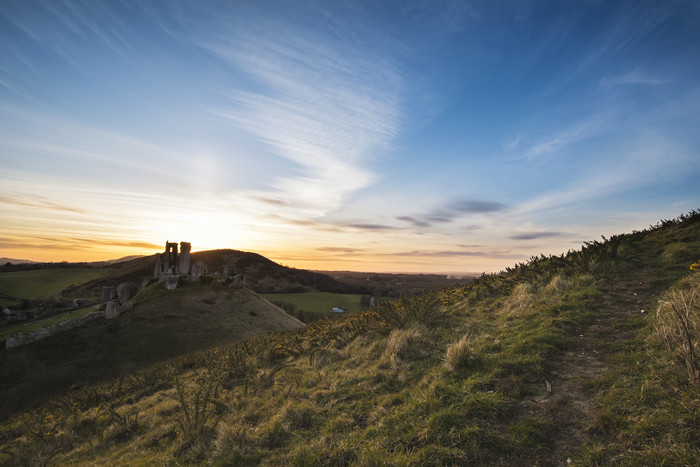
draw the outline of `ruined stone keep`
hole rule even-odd
[[[154,268],[153,277],[157,279],[164,284],[167,289],[176,289],[181,275],[189,280],[191,266],[190,255],[192,245],[188,242],[181,242],[179,250],[177,242],[172,242],[166,241],[164,253],[156,254],[156,260]]]
[[[177,242],[170,242],[166,241],[164,253],[156,254],[156,260],[153,277],[161,279],[161,274],[189,275],[190,271],[190,260],[191,244],[188,242],[181,242],[179,251]]]

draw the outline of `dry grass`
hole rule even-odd
[[[660,300],[655,322],[655,334],[665,345],[673,360],[685,364],[690,382],[700,382],[700,302],[700,274],[696,273],[682,281],[678,286],[671,289]]]
[[[388,339],[384,356],[392,366],[396,366],[403,362],[407,362],[414,361],[423,357],[426,353],[427,340],[426,342],[427,329],[423,326],[419,325],[414,325],[406,329],[396,329],[391,332]]]
[[[237,451],[242,451],[245,445],[249,440],[247,433],[247,425],[240,420],[233,422],[220,422],[216,431],[216,437],[213,443],[214,453],[219,456],[228,455]]]
[[[519,314],[530,306],[536,300],[535,287],[532,283],[520,283],[515,286],[510,294],[505,301],[501,312],[506,316],[511,316]]]
[[[470,334],[464,334],[459,340],[448,345],[444,360],[444,365],[448,370],[452,371],[469,368],[479,361],[479,355],[475,353],[472,344],[472,340]]]

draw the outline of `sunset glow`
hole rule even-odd
[[[0,5],[0,256],[39,261],[91,261],[160,252],[166,240],[191,242],[194,251],[223,247],[257,252],[288,266],[330,270],[449,272],[496,271],[539,253],[561,253],[604,235],[633,231],[700,207],[700,9],[697,2],[616,1],[602,2],[402,2],[172,1],[164,2],[69,0],[9,0]]]

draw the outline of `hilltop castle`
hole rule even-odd
[[[156,259],[153,276],[163,283],[167,289],[176,289],[180,278],[196,281],[205,272],[203,263],[200,261],[193,265],[191,263],[191,243],[187,242],[181,242],[178,253],[178,243],[166,241],[164,253],[156,254]]]

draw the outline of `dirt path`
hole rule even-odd
[[[531,388],[539,394],[524,401],[523,410],[528,414],[553,420],[555,427],[551,451],[543,456],[544,465],[567,465],[571,462],[570,455],[588,439],[587,432],[596,419],[595,393],[588,384],[604,376],[608,369],[608,360],[611,356],[624,351],[627,344],[635,336],[636,328],[633,318],[649,311],[653,301],[660,291],[645,286],[642,274],[632,280],[628,277],[624,283],[617,279],[601,281],[599,288],[602,294],[594,310],[596,317],[595,323],[582,330],[575,338],[576,347],[557,356],[545,379],[532,384]]]

